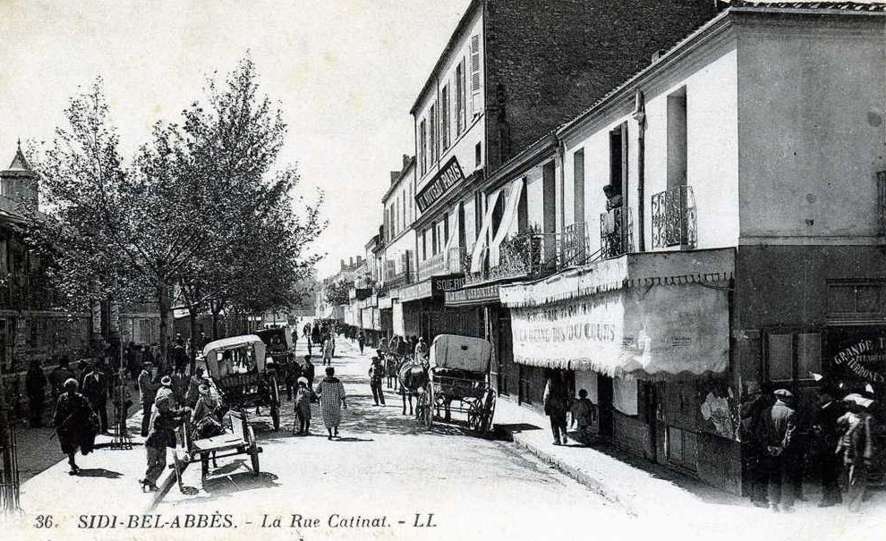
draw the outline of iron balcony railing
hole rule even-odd
[[[682,185],[653,195],[651,199],[652,221],[652,240],[653,248],[660,248],[676,246],[695,248],[697,239],[696,214],[695,202],[692,187],[687,185]]]
[[[612,209],[600,215],[600,251],[599,256],[602,260],[617,257],[633,251],[633,227],[630,210],[620,206]]]
[[[469,272],[471,262],[469,253],[464,259],[465,277],[466,284],[517,278],[535,278],[545,276],[566,268],[586,264],[600,254],[589,252],[590,244],[586,225],[581,222],[566,227],[563,233],[540,233],[536,228],[505,238],[498,248],[498,261],[490,261],[490,253],[487,248],[482,251],[483,264],[480,272],[474,273]]]

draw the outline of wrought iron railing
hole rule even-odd
[[[599,256],[604,259],[617,257],[633,251],[633,227],[630,210],[620,206],[600,215],[600,249]]]
[[[697,235],[695,202],[692,187],[687,185],[682,185],[653,195],[651,199],[652,213],[652,240],[653,248],[680,246],[691,248],[696,246]]]

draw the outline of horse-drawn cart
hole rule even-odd
[[[490,369],[492,350],[491,343],[482,339],[456,335],[439,335],[434,340],[430,349],[428,372],[428,382],[424,393],[418,396],[417,418],[430,427],[436,419],[440,419],[449,422],[452,411],[465,414],[468,428],[483,435],[492,429],[496,395],[490,384]]]
[[[182,484],[182,473],[190,463],[201,462],[201,472],[203,479],[209,474],[209,461],[241,454],[246,454],[250,455],[253,473],[257,476],[260,472],[259,459],[258,455],[262,452],[262,448],[258,445],[252,428],[247,421],[247,416],[245,411],[229,411],[226,417],[230,419],[230,424],[222,434],[206,438],[194,439],[194,428],[189,419],[178,428],[179,438],[182,443],[181,448],[177,448],[174,454],[174,465],[180,490],[184,491]]]
[[[280,404],[277,371],[266,365],[266,345],[260,337],[255,335],[244,335],[213,341],[204,347],[204,358],[208,375],[213,381],[222,401],[231,409],[240,409],[265,406],[269,407],[274,430],[278,430],[280,422]]]

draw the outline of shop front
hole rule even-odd
[[[500,296],[503,305],[509,307],[514,361],[521,369],[521,400],[536,405],[550,371],[562,370],[574,392],[584,389],[600,409],[599,434],[628,452],[696,476],[725,489],[736,483],[734,472],[741,459],[737,454],[734,392],[730,394],[730,313],[729,292],[735,255],[731,249],[692,252],[632,254],[556,275],[543,281],[502,286]]]

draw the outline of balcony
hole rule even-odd
[[[600,215],[600,232],[601,236],[599,257],[603,259],[615,258],[633,251],[633,227],[630,210],[620,206],[611,209],[607,212]]]
[[[449,257],[446,257],[446,251],[443,251],[419,263],[417,275],[415,281],[420,281],[435,276],[454,274],[458,274],[462,272],[462,268],[461,264],[463,251],[460,247],[452,247],[448,249]]]
[[[483,269],[478,273],[466,272],[465,283],[470,284],[520,278],[539,278],[570,267],[586,264],[598,254],[590,254],[588,250],[590,245],[585,224],[580,222],[566,227],[563,234],[549,233],[541,233],[535,228],[504,239],[499,247],[498,261],[493,262],[489,261],[489,250],[484,250],[481,256],[484,260]],[[471,254],[466,254],[464,261],[464,268],[469,270]]]
[[[653,195],[651,199],[652,215],[652,240],[653,248],[663,248],[677,246],[689,248],[695,248],[697,240],[696,213],[695,202],[692,187],[687,185],[682,185]]]

